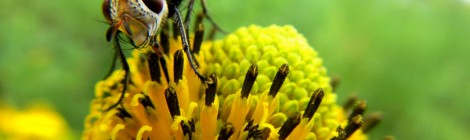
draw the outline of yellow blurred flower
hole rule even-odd
[[[4,105],[0,105],[0,139],[17,140],[47,140],[70,139],[71,136],[69,127],[66,122],[59,113],[54,110],[49,106],[44,104],[35,104],[24,110],[18,110],[14,108]]]
[[[343,108],[336,103],[336,94],[332,93],[331,81],[316,51],[307,43],[306,39],[290,26],[272,26],[265,28],[251,26],[241,28],[221,40],[203,42],[200,52],[195,53],[200,71],[209,76],[210,82],[202,83],[191,69],[182,51],[177,49],[181,48],[181,42],[177,40],[170,40],[171,49],[168,54],[164,56],[168,67],[169,77],[165,77],[163,72],[159,68],[158,59],[149,51],[133,51],[133,57],[127,59],[131,68],[131,81],[122,105],[109,111],[103,111],[118,100],[123,86],[120,82],[123,78],[124,72],[120,70],[116,71],[107,79],[97,83],[95,93],[96,98],[92,101],[90,113],[85,121],[85,131],[82,139],[226,139],[246,139],[250,138],[275,139],[353,139],[362,140],[367,138],[360,128],[363,124],[362,114],[365,108],[365,102],[360,102],[354,109]]]

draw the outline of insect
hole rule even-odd
[[[181,35],[182,47],[185,52],[191,66],[191,67],[199,78],[205,83],[208,79],[198,71],[197,66],[191,52],[188,41],[187,30],[187,26],[189,23],[189,16],[193,6],[194,0],[190,0],[188,7],[188,13],[184,21],[183,20],[178,6],[181,4],[182,0],[104,0],[102,7],[102,11],[105,18],[110,25],[106,33],[106,38],[109,42],[114,40],[114,46],[116,51],[115,58],[118,57],[126,74],[122,82],[124,86],[120,97],[117,102],[108,108],[107,111],[118,106],[122,101],[129,82],[129,67],[119,42],[119,38],[118,34],[121,33],[130,39],[130,43],[136,48],[140,49],[146,47],[151,46],[154,51],[160,59],[160,64],[167,78],[168,74],[165,62],[162,56],[162,47],[159,47],[157,40],[158,33],[160,29],[166,21],[173,17],[173,21],[179,30],[179,34]],[[218,27],[207,14],[205,14],[207,19],[217,28]],[[204,13],[206,13],[205,2],[201,0],[201,3]],[[114,68],[115,59],[113,61],[113,66]]]

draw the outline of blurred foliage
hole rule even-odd
[[[470,96],[470,42],[467,37],[470,33],[470,0],[449,0],[445,1],[433,0],[399,0],[395,1],[363,0],[350,1],[342,0],[317,1],[309,0],[273,1],[245,0],[241,1],[229,0],[208,0],[209,13],[227,31],[232,31],[238,27],[253,24],[264,25],[277,24],[281,25],[288,24],[294,25],[310,42],[319,52],[330,74],[342,78],[338,91],[340,104],[353,92],[368,101],[369,111],[382,111],[385,119],[371,134],[372,139],[378,139],[385,135],[393,134],[400,139],[468,139],[470,127],[470,111],[468,100]],[[0,4],[0,89],[1,101],[21,107],[26,102],[39,100],[51,102],[65,117],[78,136],[82,131],[84,118],[88,112],[90,102],[94,92],[94,84],[104,76],[110,65],[112,51],[104,36],[107,25],[101,22],[105,19],[101,15],[101,0],[66,1],[54,0],[37,0],[33,1],[19,0],[2,0]]]

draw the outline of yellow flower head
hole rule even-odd
[[[25,110],[18,110],[12,107],[6,105],[0,104],[0,139],[20,140],[29,139],[47,140],[62,139],[70,139],[70,135],[71,136],[69,127],[63,117],[49,106],[44,104],[37,103],[33,105]]]
[[[121,105],[109,111],[103,111],[118,100],[123,87],[122,82],[124,72],[119,70],[114,72],[111,77],[97,83],[95,93],[96,97],[91,104],[91,111],[85,122],[86,129],[82,139],[220,139],[247,139],[251,138],[274,139],[367,139],[360,128],[363,123],[362,115],[365,108],[365,102],[361,103],[346,115],[347,111],[336,103],[336,94],[332,93],[331,81],[322,64],[322,59],[317,56],[317,52],[307,43],[306,39],[290,26],[272,26],[265,28],[251,26],[241,28],[221,40],[204,42],[200,51],[195,53],[200,71],[209,77],[210,82],[202,83],[189,66],[183,51],[176,49],[181,48],[181,42],[177,40],[170,40],[169,55],[164,56],[168,71],[168,78],[160,68],[158,57],[148,51],[134,51],[133,57],[128,59],[131,70],[131,82]]]

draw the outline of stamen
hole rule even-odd
[[[183,135],[185,136],[187,135],[189,136],[189,140],[192,140],[191,126],[188,124],[184,123],[184,121],[181,121],[180,125],[183,131]]]
[[[378,124],[379,124],[382,119],[382,114],[379,112],[375,112],[371,114],[365,118],[364,123],[364,124],[361,129],[362,129],[363,132],[366,133],[370,131],[372,129]]]
[[[123,124],[117,124],[113,129],[111,133],[111,140],[116,140],[118,136],[118,133],[119,131],[124,129],[125,127],[125,125]]]
[[[364,112],[366,108],[366,102],[363,100],[361,100],[355,107],[348,118],[348,120],[354,119],[352,118],[356,116],[359,115],[363,115]]]
[[[331,140],[345,140],[353,134],[356,130],[360,128],[363,124],[362,116],[361,115],[357,115],[350,119],[348,120],[348,124],[345,129],[342,129],[341,126],[338,126],[337,130],[338,134],[338,136],[336,136],[330,139]]]
[[[213,27],[211,28],[213,29],[211,29],[207,38],[207,40],[214,40],[216,32],[217,32],[217,28]]]
[[[283,64],[279,69],[272,83],[269,93],[272,97],[275,97],[277,94],[282,85],[286,78],[289,72],[289,68],[287,64]]]
[[[119,110],[118,111],[116,114],[116,116],[122,119],[123,121],[127,116],[127,118],[131,118],[133,117],[129,114],[131,113],[129,113],[123,108],[119,107],[115,109]]]
[[[162,30],[160,34],[160,43],[163,49],[164,53],[168,55],[169,53],[170,48],[168,47],[170,47],[169,38],[168,39],[169,33],[169,27],[167,26],[163,26]]]
[[[214,103],[216,93],[217,83],[217,78],[216,74],[212,74],[208,77],[208,81],[210,81],[211,82],[207,82],[206,94],[205,101],[205,105],[208,106],[212,106],[213,101]]]
[[[195,22],[194,26],[195,25],[194,29],[196,29],[194,41],[193,39],[193,50],[192,52],[196,53],[194,54],[199,54],[200,48],[202,43],[204,39],[204,33],[205,29],[203,23],[204,14],[202,13],[198,13]]]
[[[184,57],[183,52],[182,50],[178,50],[174,55],[174,82],[177,83],[178,83],[178,81],[182,79],[183,74],[184,62]]]
[[[161,68],[162,68],[164,75],[166,79],[166,82],[169,83],[170,82],[170,78],[168,72],[168,68],[166,64],[166,59],[165,61],[164,57],[160,57]]]
[[[334,93],[336,91],[340,82],[340,78],[338,77],[333,77],[330,83],[333,91]]]
[[[147,131],[150,132],[152,131],[152,127],[148,126],[149,125],[145,125],[140,128],[139,129],[136,136],[137,136],[136,139],[143,139],[142,136],[143,138],[143,133]]]
[[[283,140],[287,138],[293,130],[300,122],[301,121],[300,114],[298,113],[296,113],[292,116],[283,124],[278,133],[279,133],[279,139]]]
[[[148,95],[142,94],[140,95],[143,95],[143,98],[139,98],[139,102],[146,108],[147,107],[151,107],[151,108],[155,109],[155,108],[153,104]]]
[[[345,140],[346,139],[345,136],[346,138],[346,133],[344,129],[342,128],[340,127],[342,126],[338,126],[336,130],[338,134],[338,135],[330,139],[331,140]]]
[[[195,26],[194,29],[198,29],[199,24],[203,24],[204,13],[200,12],[196,15],[195,25],[194,23]]]
[[[251,127],[253,127],[254,120],[250,120],[244,130],[245,131],[247,131],[251,129]]]
[[[204,37],[204,25],[201,23],[199,23],[196,29],[195,36],[193,42],[193,50],[192,52],[196,54],[200,54],[199,53]]]
[[[165,95],[167,103],[167,105],[169,109],[170,113],[173,119],[175,116],[179,116],[180,114],[180,110],[177,95],[175,89],[174,89],[171,87],[170,87],[165,90]]]
[[[189,124],[191,128],[191,132],[195,133],[196,129],[194,121],[194,119],[191,119],[189,122]]]
[[[344,104],[343,107],[344,110],[348,110],[354,105],[358,102],[358,97],[355,95],[351,95]]]
[[[250,92],[257,77],[258,73],[258,66],[256,65],[251,65],[246,74],[245,78],[241,92],[241,96],[242,98],[246,98],[248,97]]]
[[[112,94],[110,92],[106,91],[104,91],[102,97],[102,98],[106,98],[111,96]],[[111,86],[110,88],[111,90],[116,89],[116,87]]]
[[[354,117],[353,116],[352,120],[349,120],[348,124],[344,130],[345,130],[346,134],[345,138],[347,138],[352,135],[355,131],[363,125],[362,116],[360,115],[358,115]]]
[[[157,54],[153,53],[149,53],[148,59],[149,71],[151,78],[152,81],[157,81],[155,82],[161,83],[161,79],[160,78],[161,76],[159,64],[159,60]]]
[[[308,118],[309,120],[312,119],[312,118],[314,114],[318,108],[319,107],[324,95],[324,93],[323,89],[320,88],[316,90],[315,89],[314,93],[311,98],[303,115],[303,118]]]
[[[180,35],[179,27],[180,28],[179,26],[178,28],[178,24],[176,20],[175,22],[174,20],[172,28],[172,32],[173,36],[172,34],[174,40],[177,40]]]
[[[247,139],[260,139],[264,136],[263,131],[264,130],[258,130],[259,126],[258,124],[254,125],[253,126],[254,120],[251,120],[247,125],[244,130],[244,131],[248,131],[248,134]]]
[[[218,140],[227,140],[231,137],[235,130],[234,129],[233,125],[230,123],[226,123],[222,128],[220,131],[218,138]]]
[[[272,129],[268,127],[265,127],[262,131],[262,135],[263,135],[261,139],[265,140],[269,138],[270,136],[271,131],[275,130],[273,129],[275,128]]]

